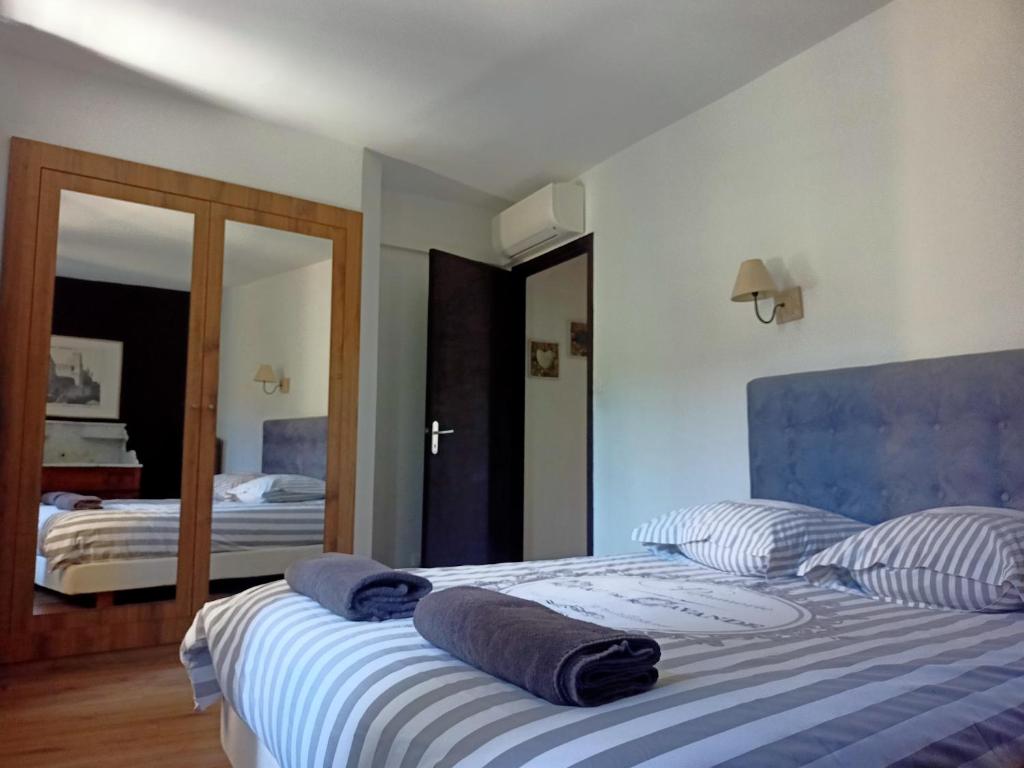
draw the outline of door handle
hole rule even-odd
[[[431,423],[431,428],[427,432],[431,437],[431,455],[437,455],[439,451],[439,437],[442,435],[449,435],[454,433],[455,429],[440,429],[439,421],[435,420]]]

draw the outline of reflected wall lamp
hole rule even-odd
[[[254,382],[261,383],[265,395],[271,395],[277,392],[283,394],[287,394],[290,389],[290,379],[284,376],[278,377],[275,372],[272,366],[268,364],[260,364],[254,376]]]
[[[733,289],[731,299],[735,302],[753,302],[757,319],[764,324],[769,324],[774,321],[780,324],[803,318],[802,293],[799,286],[778,290],[773,279],[761,259],[748,259],[741,263]],[[762,315],[757,301],[761,298],[774,298],[774,305],[770,316],[766,320]]]

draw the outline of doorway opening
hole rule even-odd
[[[426,399],[424,431],[421,562],[424,567],[493,563],[592,553],[593,235],[587,235],[510,269],[474,261],[432,249],[429,255]]]
[[[514,268],[512,273],[523,282],[524,314],[522,347],[527,351],[523,398],[523,560],[541,560],[592,554],[591,458],[592,384],[592,236],[586,236]]]

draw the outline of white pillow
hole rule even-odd
[[[870,528],[813,556],[800,566],[799,573],[815,584],[858,592],[874,598],[915,607],[933,607],[984,612],[1024,610],[1024,513],[1009,509],[965,506],[928,509],[899,517]]]
[[[214,475],[213,488],[213,501],[224,501],[229,500],[228,492],[238,486],[261,476],[261,473],[255,472],[248,473],[223,473]]]
[[[278,474],[274,475],[264,475],[237,486],[227,493],[231,500],[247,503],[274,503],[293,502],[324,499],[325,494],[325,484],[323,480],[307,476],[287,474]]]
[[[744,502],[727,501],[695,506],[670,512],[652,520],[633,531],[632,538],[657,553],[680,553],[692,560],[716,569],[741,575],[774,577],[795,575],[801,562],[811,555],[865,529],[867,525],[826,510],[783,502],[752,500]]]

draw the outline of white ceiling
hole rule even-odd
[[[57,274],[62,277],[181,290],[190,290],[194,218],[193,214],[64,190],[62,194],[59,221]],[[225,228],[224,287],[234,287],[331,258],[331,242],[324,239],[229,221]]]
[[[886,3],[882,0],[437,0],[426,2],[387,0],[0,0],[0,9],[9,18],[64,38],[146,75],[234,109],[371,148],[500,197],[515,200],[553,179],[570,179],[619,150],[719,98]]]

